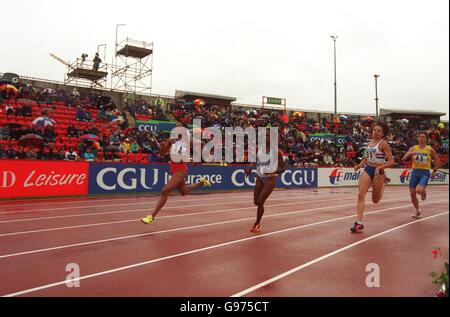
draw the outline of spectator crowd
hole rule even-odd
[[[159,143],[167,139],[167,133],[161,131],[157,133],[130,127],[125,112],[120,110],[108,96],[103,96],[93,92],[81,93],[75,88],[71,90],[38,89],[28,84],[18,83],[18,93],[0,91],[0,159],[11,159],[89,161],[110,160],[155,162],[167,160],[159,155]],[[137,120],[175,120],[186,126],[191,125],[194,119],[202,119],[202,128],[211,127],[223,129],[227,127],[279,127],[279,148],[283,151],[286,164],[300,166],[353,166],[362,159],[374,120],[371,116],[363,120],[356,119],[349,116],[342,116],[331,120],[323,119],[319,122],[305,117],[303,113],[294,113],[286,114],[280,110],[234,109],[212,105],[197,105],[181,100],[173,104],[168,105],[169,111],[164,111],[160,104],[144,100],[127,100],[124,108]],[[430,143],[440,154],[448,156],[448,124],[431,125],[424,122],[414,124],[405,119],[390,123],[390,131],[386,138],[392,148],[397,168],[404,165],[401,158],[411,145],[415,145],[417,132],[426,131],[429,136]],[[21,145],[21,138],[30,134],[36,136],[36,143]],[[39,116],[44,123],[40,125],[29,121]],[[448,159],[444,164],[448,169]],[[338,143],[336,136],[340,137]]]

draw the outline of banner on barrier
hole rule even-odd
[[[322,133],[314,133],[316,134],[311,134],[310,133],[309,138],[311,142],[319,141],[321,142],[328,141],[336,144],[336,146],[340,147],[344,146],[347,142],[352,140],[351,136],[343,135],[328,134]]]
[[[89,194],[156,192],[160,192],[170,177],[169,169],[167,164],[151,164],[135,165],[121,164],[91,163],[89,167]],[[245,167],[235,166],[215,166],[193,165],[189,167],[189,173],[186,179],[186,183],[191,184],[199,181],[200,177],[205,177],[212,183],[212,187],[202,189],[211,190],[225,190],[246,189],[251,188],[255,185],[256,177],[255,171],[249,178],[245,177]],[[318,183],[317,169],[313,168],[288,168],[277,180],[276,188],[308,188],[317,187]]]
[[[174,128],[176,127],[176,122],[174,121],[159,121],[155,120],[143,121],[137,120],[136,122],[136,126],[139,131],[142,131],[159,133],[160,131],[169,132]],[[190,129],[193,125],[187,125]]]
[[[362,175],[363,169],[356,171],[352,168],[319,168],[318,175],[319,180],[318,187],[343,186],[358,186],[359,179]],[[390,185],[408,185],[412,169],[399,169],[386,169],[386,174],[391,180]],[[430,180],[429,184],[449,184],[449,178],[448,173],[438,172],[435,178]]]
[[[49,196],[71,195],[88,194],[88,162],[29,161],[21,160],[0,160],[0,198],[30,197]]]

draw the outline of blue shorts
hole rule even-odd
[[[370,177],[372,181],[375,175],[375,172],[376,168],[368,165],[365,165],[364,172],[365,170]],[[380,175],[384,175],[384,170],[380,170]]]
[[[421,169],[413,169],[413,170],[410,175],[409,186],[409,188],[415,188],[419,185],[423,186],[421,187],[426,187],[430,178],[430,172],[429,170]]]

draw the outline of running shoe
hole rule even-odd
[[[387,184],[391,182],[391,179],[386,176],[385,179],[384,183]]]
[[[209,180],[205,178],[200,178],[200,182],[205,186],[211,187],[211,184]]]
[[[153,216],[151,215],[149,215],[145,217],[140,220],[145,224],[151,224],[154,220]]]
[[[360,224],[356,222],[354,222],[353,227],[350,229],[352,233],[355,233],[362,232],[364,228],[364,225],[362,224]]]
[[[262,228],[260,224],[254,224],[250,231],[254,233],[261,231],[261,227]]]
[[[420,218],[421,214],[421,210],[420,209],[416,210],[415,216],[414,214],[412,217],[413,218],[417,219]]]

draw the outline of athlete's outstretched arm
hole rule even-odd
[[[431,177],[432,178],[434,178],[436,176],[437,170],[440,166],[441,165],[439,155],[438,157],[436,150],[435,152],[434,148],[431,148],[430,151],[430,153],[433,159],[433,171]]]
[[[248,167],[245,172],[245,176],[248,177],[249,177],[253,169],[256,165],[255,163],[252,163],[248,165]]]
[[[280,174],[284,173],[285,169],[286,169],[285,164],[282,153],[281,151],[278,151],[278,168],[277,173]]]

